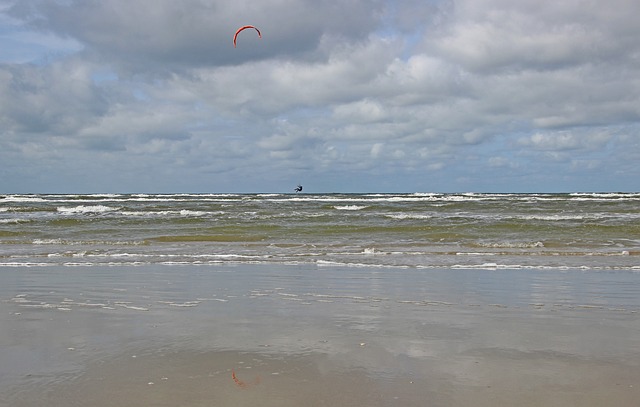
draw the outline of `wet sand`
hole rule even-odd
[[[431,270],[325,267],[289,265],[165,266],[141,267],[63,267],[5,268],[0,271],[0,406],[333,406],[603,406],[634,406],[640,398],[640,290],[635,273],[564,272],[537,270]]]

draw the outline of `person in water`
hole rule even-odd
[[[299,192],[301,192],[303,188],[301,185],[299,185],[294,189],[296,193]]]

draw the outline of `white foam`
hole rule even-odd
[[[92,213],[103,213],[115,211],[119,208],[112,207],[103,205],[80,205],[73,207],[58,207],[57,211],[64,214],[79,214],[85,213],[89,214]]]
[[[334,206],[334,209],[339,210],[355,211],[360,210],[367,208],[367,206],[353,205],[345,205],[343,206]]]
[[[478,246],[482,247],[491,248],[522,248],[520,249],[529,248],[543,248],[545,247],[543,242],[538,241],[536,242],[504,242],[482,243],[478,243]],[[456,254],[462,254],[461,252]]]
[[[0,262],[0,267],[41,267],[49,266],[53,265],[49,263],[35,262],[2,262],[1,264]]]
[[[26,223],[30,222],[29,220],[17,218],[10,218],[6,219],[0,219],[0,224],[15,224]]]
[[[433,218],[432,216],[428,215],[420,214],[398,213],[396,214],[389,214],[385,215],[386,217],[394,219],[403,220],[408,219],[421,220]]]
[[[1,202],[44,202],[45,200],[44,198],[32,196],[16,195],[10,195],[0,199]]]
[[[134,306],[128,305],[124,303],[116,303],[117,306],[128,309],[140,311],[149,311],[149,308],[144,307]]]

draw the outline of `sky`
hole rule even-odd
[[[156,193],[291,192],[298,183],[308,192],[640,192],[640,1],[631,0],[231,0],[0,0],[0,193]],[[237,28],[249,24],[260,28],[262,39],[252,30],[241,31],[234,49],[232,38]]]

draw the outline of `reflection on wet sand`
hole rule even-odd
[[[2,270],[0,286],[0,406],[147,406],[211,406],[216,405],[307,406],[484,406],[507,405],[532,406],[568,406],[633,405],[640,397],[640,290],[632,273],[573,273],[569,275],[534,271],[353,269],[305,266],[244,265],[236,267],[127,267]]]

